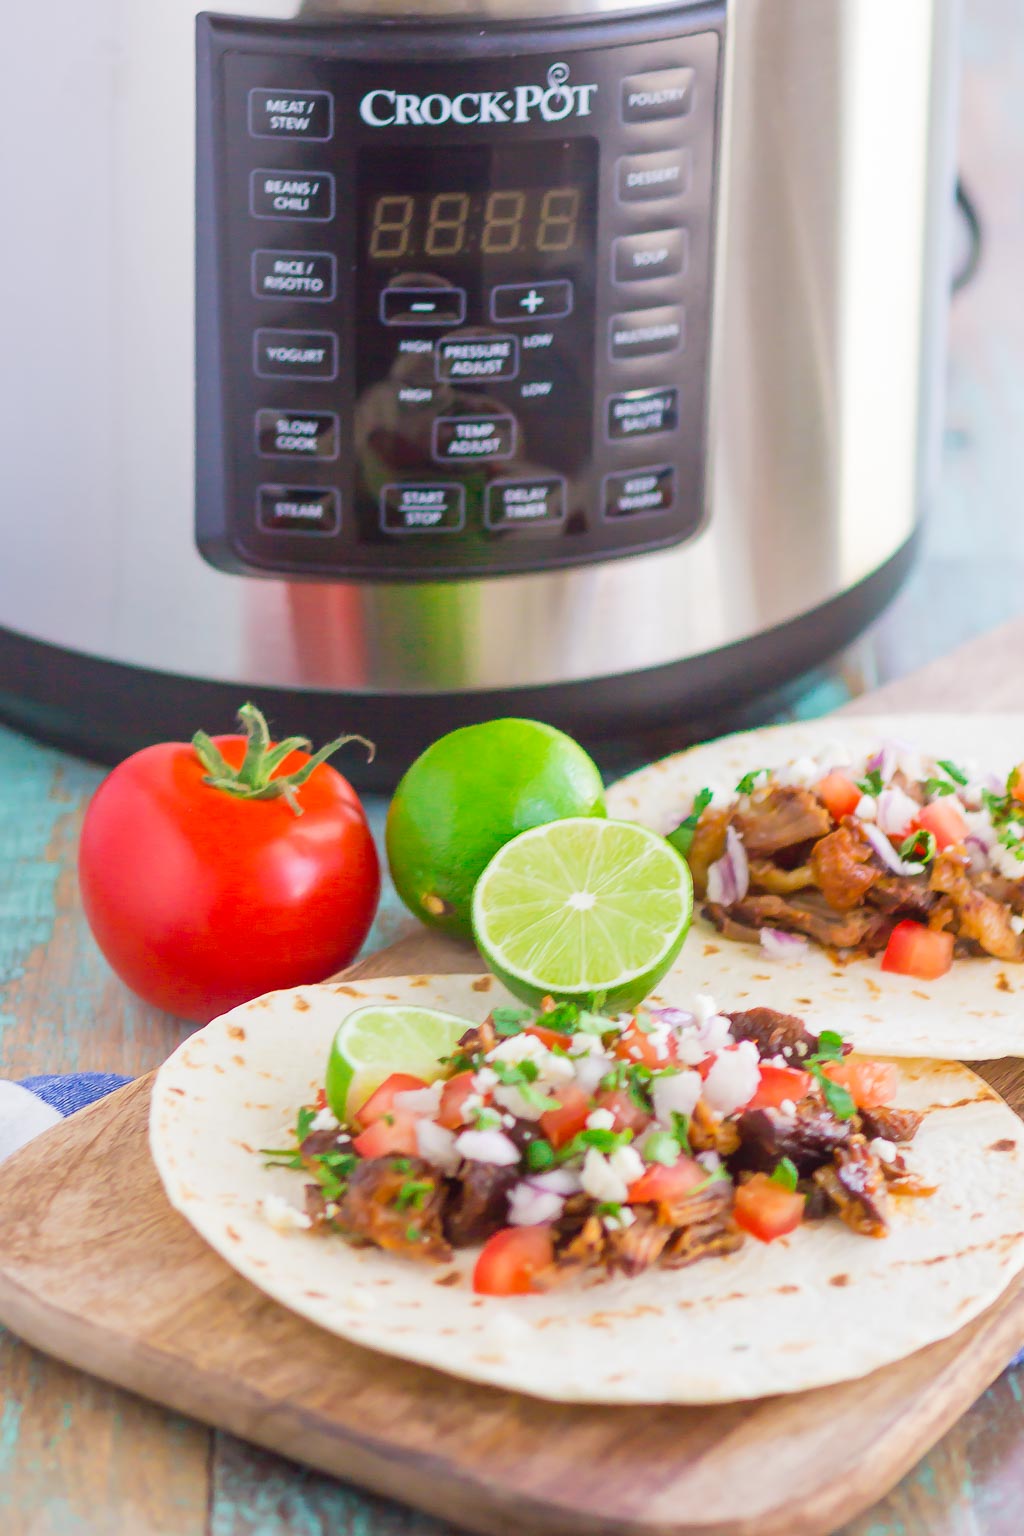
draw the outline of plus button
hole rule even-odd
[[[529,311],[531,317],[536,313],[537,309],[544,306],[545,302],[544,298],[534,288],[520,300],[520,305]]]

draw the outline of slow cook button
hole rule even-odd
[[[381,525],[384,532],[401,534],[458,531],[465,525],[465,490],[460,484],[425,483],[421,484],[393,484],[385,486],[381,494]]]
[[[487,489],[485,521],[489,529],[503,529],[515,526],[561,523],[565,519],[566,511],[565,482],[559,477],[499,480],[491,483]]]
[[[655,389],[638,390],[613,396],[609,398],[607,428],[609,440],[616,441],[674,431],[678,425],[679,391],[674,386]]]
[[[621,314],[613,317],[610,328],[610,355],[615,362],[673,352],[682,346],[684,339],[684,310],[682,306],[667,306]]]
[[[613,266],[615,281],[625,283],[656,279],[682,273],[686,268],[688,256],[688,237],[686,229],[672,229],[621,237],[613,242]]]
[[[690,112],[693,99],[694,69],[683,67],[647,73],[627,78],[622,85],[622,118],[625,123],[630,124],[682,117]]]
[[[339,417],[335,414],[262,409],[256,413],[256,428],[257,450],[260,456],[330,460],[337,458],[339,451]]]
[[[250,211],[255,218],[326,222],[334,218],[335,204],[334,177],[328,172],[302,173],[268,169],[256,169],[250,174]]]
[[[689,190],[692,174],[692,153],[689,147],[660,153],[625,156],[619,159],[617,167],[617,188],[619,200],[625,203],[642,202],[682,195]]]
[[[668,511],[673,506],[675,473],[671,466],[659,466],[652,468],[607,475],[604,480],[603,510],[605,518],[612,519]]]
[[[519,371],[518,340],[512,336],[465,333],[441,339],[438,344],[436,359],[437,379],[442,382],[491,381],[514,379]]]
[[[333,99],[329,92],[318,90],[297,90],[254,88],[249,91],[248,102],[249,131],[251,136],[258,138],[281,138],[323,142],[331,138],[333,131]]]
[[[337,490],[326,488],[294,487],[275,485],[264,485],[259,488],[257,495],[257,523],[264,532],[333,535],[340,528],[340,500]]]
[[[278,251],[261,249],[254,252],[252,258],[252,292],[255,297],[263,299],[286,297],[300,300],[324,302],[334,299],[336,287],[336,261],[333,254],[322,252]]]
[[[506,459],[514,455],[516,444],[516,421],[510,416],[464,416],[437,418],[433,430],[433,457],[440,462],[459,463]]]
[[[267,378],[290,378],[310,380],[332,380],[337,374],[337,336],[330,332],[259,328],[254,335],[254,369],[257,376]]]

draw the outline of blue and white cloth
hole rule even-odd
[[[44,1075],[25,1078],[18,1082],[0,1079],[0,1162],[34,1137],[72,1113],[101,1098],[130,1081],[126,1076],[109,1073],[82,1073],[67,1075]]]

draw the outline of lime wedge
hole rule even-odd
[[[374,1005],[357,1009],[344,1020],[336,1033],[328,1058],[325,1087],[329,1106],[339,1120],[345,1121],[387,1077],[396,1072],[406,1073],[431,1083],[445,1071],[439,1059],[453,1053],[460,1037],[472,1026],[469,1021],[443,1011],[413,1006]]]
[[[604,992],[606,1006],[636,1007],[665,974],[682,947],[692,916],[692,884],[686,863],[661,836],[636,824],[586,817],[556,821],[525,831],[498,850],[476,885],[473,904],[474,937],[487,964],[515,996],[536,1004],[545,996],[582,1001]]]

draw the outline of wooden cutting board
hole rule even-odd
[[[1024,1342],[1024,1278],[962,1333],[858,1382],[811,1393],[710,1409],[564,1407],[480,1387],[364,1350],[321,1332],[266,1298],[230,1269],[167,1204],[147,1152],[146,1125],[151,1079],[145,1077],[35,1140],[0,1169],[0,1322],[49,1354],[173,1408],[477,1532],[550,1536],[822,1536],[880,1499],[980,1395]],[[1024,680],[1005,667],[999,637],[991,637],[909,681],[860,702],[860,709],[1023,708]],[[379,975],[473,970],[473,950],[419,932],[357,967],[353,974]],[[1024,1062],[1000,1062],[979,1068],[1019,1113],[1024,1113]],[[978,682],[998,678],[997,693]]]

